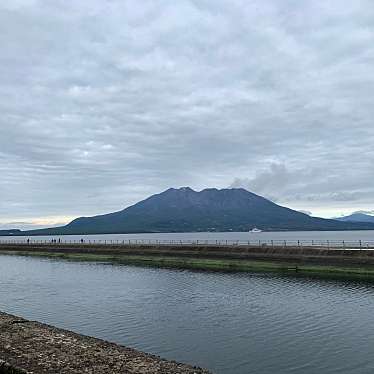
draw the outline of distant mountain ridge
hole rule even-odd
[[[374,216],[362,213],[354,213],[352,214],[347,216],[336,218],[337,221],[348,222],[359,222],[374,223]]]
[[[21,230],[17,229],[2,229],[4,230],[0,230],[0,235],[12,235],[21,233]]]
[[[241,188],[223,189],[210,188],[197,192],[188,187],[183,187],[178,189],[171,188],[159,194],[154,195],[127,208],[118,212],[90,217],[81,217],[64,226],[46,229],[42,229],[22,232],[22,235],[99,234],[110,233],[141,233],[176,232],[229,231],[248,231],[255,227],[264,230],[343,230],[374,229],[374,223],[341,222],[336,220],[312,217],[303,213],[278,205],[262,197]]]

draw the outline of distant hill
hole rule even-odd
[[[21,233],[21,230],[17,229],[9,229],[5,230],[0,230],[0,236],[5,235],[12,235]]]
[[[374,223],[374,216],[362,213],[354,213],[350,215],[338,218],[336,218],[336,220],[344,222],[357,222]]]
[[[197,192],[188,187],[176,189],[171,188],[159,194],[154,195],[123,210],[113,213],[91,217],[80,217],[65,226],[47,229],[42,229],[24,232],[23,235],[95,234],[106,233],[139,233],[176,232],[229,231],[248,231],[255,227],[264,230],[343,230],[374,229],[374,223],[339,222],[335,220],[312,217],[300,212],[280,206],[262,197],[241,188],[225,189],[220,190],[213,188],[207,189]]]

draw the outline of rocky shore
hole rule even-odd
[[[183,374],[210,374],[207,370],[165,360],[149,354],[98,339],[85,336],[36,322],[30,321],[11,315],[0,312],[0,374],[57,374],[80,374],[84,373],[101,374],[164,374],[168,373]]]

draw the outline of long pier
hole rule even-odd
[[[50,237],[49,239],[36,237],[31,236],[27,238],[23,237],[0,236],[0,244],[54,244],[75,244],[96,245],[104,246],[109,245],[136,246],[140,245],[167,246],[221,246],[225,247],[230,246],[259,247],[312,247],[332,249],[374,249],[374,240],[318,240],[294,239],[283,240],[277,239],[273,240],[269,239],[235,240],[217,240],[210,239],[206,240],[198,239],[193,240],[151,239],[87,239],[79,238],[79,236],[74,239],[62,237]]]
[[[152,244],[131,244],[121,243],[117,244],[79,243],[0,243],[0,254],[11,254],[52,257],[72,260],[116,262],[126,264],[145,265],[167,267],[189,268],[205,270],[256,271],[293,271],[311,273],[324,273],[353,276],[365,276],[374,278],[374,251],[366,248],[349,249],[339,248],[329,249],[324,247],[310,246],[288,246],[284,247],[276,246],[214,245]]]

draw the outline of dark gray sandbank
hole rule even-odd
[[[27,373],[38,374],[52,373],[69,374],[93,373],[98,374],[136,373],[143,374],[162,374],[166,373],[187,374],[210,374],[207,370],[161,359],[155,356],[98,339],[85,336],[36,322],[32,322],[21,318],[0,312],[0,374],[7,374]]]

